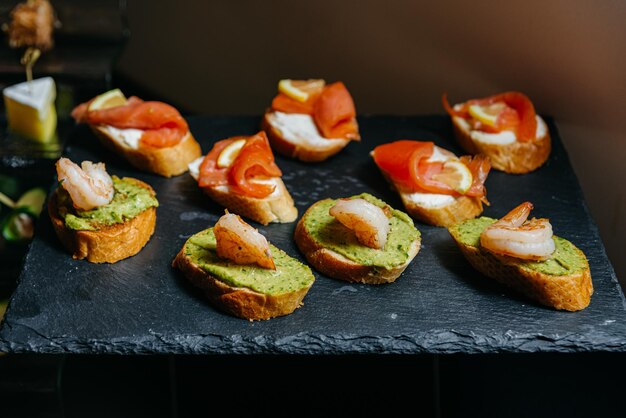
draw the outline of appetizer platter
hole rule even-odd
[[[103,148],[88,125],[76,125],[67,141],[64,156],[75,162],[106,162],[106,171],[119,178],[134,178],[151,186],[158,200],[155,230],[139,252],[112,263],[95,263],[73,257],[58,239],[50,217],[42,217],[0,332],[0,351],[61,353],[195,353],[238,354],[437,353],[623,351],[626,347],[626,311],[624,298],[553,121],[543,117],[550,134],[551,153],[545,162],[524,176],[484,168],[480,184],[468,183],[461,196],[476,185],[473,200],[488,196],[471,218],[508,221],[514,208],[527,201],[536,216],[548,219],[557,236],[572,243],[587,259],[593,288],[588,304],[573,312],[545,305],[481,273],[477,262],[469,263],[470,245],[477,240],[455,241],[452,225],[437,226],[416,217],[406,220],[406,203],[371,154],[376,147],[402,140],[430,143],[445,157],[440,167],[479,173],[480,160],[456,158],[468,154],[457,141],[449,114],[424,116],[362,116],[353,121],[361,139],[347,142],[340,152],[313,163],[276,152],[273,162],[280,170],[267,173],[280,176],[298,214],[279,221],[228,216],[228,203],[204,191],[193,168],[171,177],[137,167],[116,149]],[[323,222],[340,222],[350,228],[350,219],[341,218],[375,206],[377,215],[405,222],[406,233],[400,237],[386,236],[388,242],[402,241],[411,255],[378,282],[326,274],[324,262],[308,262],[310,247],[293,238],[302,220],[301,234],[323,246],[309,219],[314,209],[325,204],[332,208]],[[220,257],[213,231],[227,224],[262,236],[267,249],[274,253],[275,268],[287,265],[288,307],[279,311],[257,309],[251,314],[220,308],[220,298],[234,286],[197,270],[209,255],[194,259],[194,251],[217,251],[215,274],[232,254]],[[257,137],[264,117],[186,117],[190,134],[206,156],[219,141],[230,139],[224,146]],[[386,244],[378,236],[357,237],[364,253]]]

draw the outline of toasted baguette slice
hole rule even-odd
[[[249,197],[233,191],[231,187],[227,186],[205,187],[201,189],[213,200],[230,211],[255,221],[264,225],[275,222],[278,223],[288,223],[296,220],[298,212],[293,200],[281,178],[276,177],[266,180],[259,181],[270,182],[275,186],[275,191],[265,198],[257,198]],[[194,179],[198,180],[199,168],[203,158],[199,158],[189,165],[190,173]]]
[[[542,118],[537,115],[537,122],[538,126],[537,131],[538,135],[536,139],[528,142],[514,141],[508,144],[492,143],[479,140],[472,137],[472,132],[470,126],[463,118],[456,116],[452,117],[453,126],[455,135],[460,145],[468,152],[472,154],[486,154],[490,159],[491,165],[495,169],[509,173],[516,174],[524,174],[535,170],[545,163],[549,156],[551,151],[551,141],[548,128]]]
[[[299,271],[290,278],[301,282],[292,290],[273,293],[261,292],[248,287],[234,285],[209,272],[210,268],[203,268],[193,256],[194,251],[198,251],[199,247],[194,247],[192,236],[184,245],[172,262],[172,266],[181,270],[187,279],[194,285],[203,290],[210,303],[218,309],[234,316],[250,320],[264,320],[289,314],[303,305],[303,299],[313,284],[315,279],[309,268],[271,245],[271,252],[275,259],[277,270],[284,268],[286,263],[298,266]],[[216,263],[229,264],[218,260],[213,249],[201,248],[200,251],[206,251],[205,256],[215,257]],[[260,267],[247,266],[248,270],[264,270]],[[288,261],[278,261],[277,256]],[[196,235],[207,233],[208,229]]]
[[[411,230],[414,238],[407,242],[402,243],[406,256],[404,262],[391,266],[385,266],[355,261],[326,246],[324,242],[316,238],[314,233],[308,225],[310,219],[322,218],[315,222],[317,226],[323,228],[335,222],[339,233],[332,233],[326,235],[337,237],[341,235],[343,227],[336,221],[328,219],[323,213],[327,211],[326,207],[333,205],[335,201],[331,199],[326,199],[315,203],[306,211],[297,224],[294,235],[294,239],[299,249],[305,256],[308,262],[318,271],[332,278],[353,282],[369,284],[381,284],[394,282],[408,266],[418,253],[421,245],[421,237],[419,231],[415,229],[411,220],[406,214],[396,210],[392,210],[394,215],[407,224],[407,228]],[[353,196],[363,198],[381,207],[385,207],[385,203],[367,194]],[[384,249],[386,251],[393,246],[390,239]],[[393,225],[389,236],[395,232]],[[379,250],[366,249],[372,253]]]
[[[408,214],[412,217],[420,221],[431,225],[447,227],[458,223],[465,220],[474,218],[480,215],[483,210],[483,203],[481,198],[475,197],[461,196],[457,197],[444,195],[431,195],[424,193],[417,193],[403,192],[391,179],[388,175],[381,170],[381,172],[391,186],[399,195]]]
[[[105,226],[98,230],[76,230],[68,228],[59,213],[59,204],[58,199],[59,189],[57,188],[51,195],[48,201],[48,212],[57,236],[67,250],[71,253],[74,259],[85,259],[94,263],[113,263],[137,254],[146,244],[154,232],[156,220],[156,207],[150,207],[134,217],[123,222]],[[154,197],[155,191],[147,184],[137,179],[125,178],[123,180],[130,181],[150,191]]]
[[[103,145],[121,155],[135,167],[141,170],[154,173],[166,177],[170,177],[182,174],[188,170],[188,164],[201,156],[201,147],[189,131],[179,143],[173,146],[161,148],[146,146],[132,147],[123,141],[116,138],[110,134],[105,127],[99,126],[90,126]]]
[[[284,156],[297,159],[306,162],[317,162],[322,161],[339,152],[352,140],[348,139],[332,139],[322,138],[317,131],[313,123],[307,120],[302,121],[310,127],[303,132],[298,132],[297,135],[285,131],[285,126],[280,124],[276,116],[277,112],[267,110],[262,120],[261,127],[267,134],[269,140],[273,150]],[[310,118],[308,115],[294,115],[297,117]]]
[[[463,222],[448,229],[452,237],[464,256],[472,266],[485,275],[523,294],[539,303],[559,310],[576,311],[581,310],[588,306],[593,292],[593,288],[589,266],[587,259],[583,252],[568,241],[558,237],[554,237],[556,249],[552,259],[541,262],[526,261],[512,257],[495,255],[486,251],[480,247],[480,233],[495,220],[490,218],[482,217]],[[565,259],[557,261],[561,257]]]

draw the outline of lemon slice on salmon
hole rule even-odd
[[[459,161],[454,160],[452,161],[446,161],[443,165],[443,171],[432,176],[433,180],[446,184],[460,194],[465,194],[470,188],[473,182],[473,178],[472,174],[465,164]]]
[[[113,89],[95,97],[89,105],[88,110],[94,110],[103,109],[120,106],[126,104],[126,98],[120,89]]]
[[[321,79],[295,80],[289,79],[284,79],[279,81],[278,87],[278,91],[297,101],[303,103],[307,101],[312,94],[316,94],[321,92],[325,85],[325,81]]]
[[[237,156],[246,142],[246,140],[244,139],[234,141],[223,149],[219,155],[217,161],[217,167],[222,168],[229,167],[233,163]]]
[[[494,127],[496,126],[498,115],[504,110],[506,106],[504,103],[494,103],[494,104],[483,106],[476,104],[470,105],[468,108],[468,113],[475,119],[481,122],[482,124]]]

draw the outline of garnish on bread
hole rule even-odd
[[[309,162],[322,161],[342,150],[352,140],[360,140],[355,107],[350,93],[342,82],[337,82],[327,85],[323,79],[299,80],[284,79],[279,82],[278,88],[279,92],[273,100],[270,108],[266,110],[261,127],[266,131],[273,149],[281,155]]]
[[[302,306],[302,302],[315,280],[310,268],[268,243],[264,236],[242,220],[239,216],[227,213],[218,220],[214,227],[200,232],[189,238],[173,261],[173,267],[180,269],[191,283],[203,290],[210,303],[217,308],[231,315],[251,320],[262,320],[289,314]]]
[[[113,263],[136,254],[145,246],[154,232],[158,202],[154,190],[146,183],[134,178],[110,176],[106,171],[104,163],[95,164],[86,160],[79,166],[66,158],[62,158],[57,161],[56,166],[60,184],[51,195],[48,204],[48,210],[54,230],[62,243],[75,259],[84,259],[96,263]]]
[[[296,244],[307,260],[315,269],[332,278],[353,282],[372,284],[390,283],[397,279],[417,254],[420,248],[421,236],[408,215],[398,210],[393,209],[384,202],[367,193],[363,193],[346,199],[324,199],[313,204],[300,219],[296,227],[294,237]]]
[[[190,173],[198,182],[203,191],[216,202],[231,211],[265,225],[271,222],[287,223],[295,221],[298,213],[291,196],[281,178],[282,172],[276,164],[265,132],[262,131],[254,135],[233,137],[216,142],[208,154],[195,160],[189,165]]]
[[[575,311],[583,309],[589,305],[593,289],[589,265],[585,254],[568,240],[553,235],[551,225],[547,219],[527,219],[533,207],[530,202],[524,202],[499,220],[483,217],[466,221],[449,228],[449,232],[459,248],[471,265],[485,275],[511,288],[544,305],[561,310]]]
[[[114,89],[76,107],[72,112],[72,117],[79,123],[87,123],[104,145],[121,155],[136,168],[168,177],[179,175],[187,171],[189,163],[201,155],[201,148],[191,133],[185,120],[175,108],[163,102],[151,101],[144,101],[134,96],[127,99],[119,89]]]
[[[489,157],[493,168],[508,173],[521,174],[531,172],[545,163],[551,151],[551,142],[548,127],[542,118],[536,114],[533,104],[527,96],[518,92],[508,92],[480,99],[474,99],[452,106],[448,102],[445,93],[442,99],[445,108],[452,118],[455,135],[461,146],[468,152],[474,154],[484,154]]]
[[[489,159],[482,155],[457,157],[451,152],[435,145],[431,142],[408,140],[400,140],[378,146],[371,152],[372,157],[386,179],[399,194],[407,212],[417,220],[436,226],[449,226],[466,219],[474,218],[482,213],[484,203],[488,203],[484,184],[490,169]]]

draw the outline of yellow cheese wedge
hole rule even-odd
[[[56,89],[54,81],[51,77],[45,77],[28,82],[21,83],[5,88],[3,93],[9,129],[16,134],[41,142],[46,142],[55,136],[57,121],[57,116],[54,102],[56,97]]]

